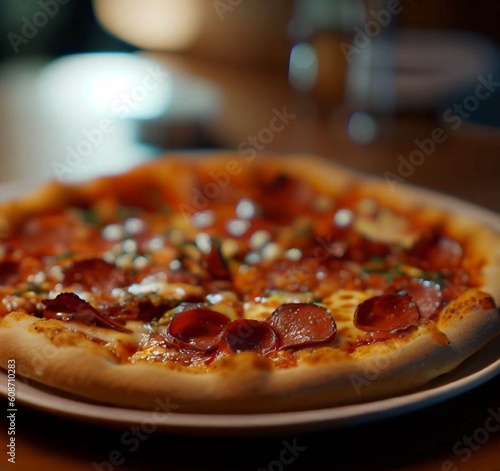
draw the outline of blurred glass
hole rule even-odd
[[[494,73],[499,70],[499,54],[492,42],[478,35],[462,31],[444,30],[406,29],[402,26],[404,16],[409,17],[412,5],[409,0],[296,0],[290,31],[294,42],[290,57],[289,77],[292,87],[304,96],[309,97],[317,108],[325,114],[332,111],[332,118],[337,120],[342,116],[336,110],[343,105],[347,113],[347,132],[352,140],[360,144],[370,143],[382,132],[391,132],[393,119],[400,113],[422,113],[436,112],[460,90],[473,90],[479,77]]]
[[[397,21],[389,10],[394,8],[385,1],[341,0],[296,0],[290,31],[295,43],[290,54],[289,78],[292,87],[316,103],[320,114],[332,114],[332,119],[339,120],[339,115],[335,109],[343,106],[350,110],[351,117],[347,117],[347,132],[354,141],[361,144],[372,142],[378,135],[378,124],[374,116],[389,116],[394,112],[395,104],[394,69],[394,32]]]

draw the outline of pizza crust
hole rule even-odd
[[[492,299],[488,296],[472,290],[451,303],[445,311],[458,313],[460,321],[440,328],[446,335],[445,339],[434,326],[424,326],[408,340],[402,343],[395,339],[361,347],[352,359],[319,354],[313,359],[288,369],[275,369],[268,359],[252,353],[235,355],[220,363],[216,369],[207,373],[194,373],[171,369],[160,363],[120,364],[102,348],[89,341],[73,346],[57,346],[43,333],[35,332],[36,325],[47,322],[22,313],[11,313],[0,323],[0,350],[1,366],[5,368],[9,358],[15,358],[19,374],[53,387],[93,400],[125,407],[152,409],[160,401],[166,400],[178,407],[177,412],[218,413],[243,413],[272,412],[335,406],[369,401],[396,395],[414,390],[436,377],[450,371],[494,338],[500,330],[500,317],[496,309],[484,309]]]
[[[75,340],[75,345],[57,345],[44,334],[33,330],[37,324],[47,322],[19,312],[11,313],[0,322],[0,365],[5,368],[9,358],[14,358],[20,374],[42,383],[89,399],[119,406],[152,409],[158,402],[166,399],[178,407],[177,412],[221,413],[245,413],[299,410],[364,402],[408,392],[451,370],[497,336],[500,331],[500,317],[489,295],[471,289],[445,308],[436,326],[431,324],[421,326],[418,331],[403,343],[395,339],[359,348],[353,357],[329,357],[329,353],[319,353],[301,361],[297,367],[276,369],[268,359],[252,353],[238,354],[218,363],[216,368],[206,373],[181,371],[153,363],[120,364],[106,348],[82,337]],[[467,254],[472,263],[484,261],[484,279],[481,287],[500,301],[500,288],[496,277],[500,272],[500,238],[498,234],[472,219],[449,215],[441,210],[429,209],[429,200],[412,189],[400,188],[397,199],[382,183],[352,174],[325,161],[307,156],[286,157],[266,156],[251,164],[255,171],[285,171],[309,181],[320,191],[330,191],[333,186],[341,192],[353,187],[361,188],[366,195],[400,211],[420,210],[428,222],[441,221],[452,234],[471,239]],[[115,185],[134,181],[171,182],[174,176],[180,202],[189,198],[192,180],[190,169],[192,165],[210,172],[227,168],[229,162],[241,161],[241,156],[229,154],[207,157],[202,155],[192,160],[176,158],[157,161],[147,164],[125,176],[110,177],[77,186],[52,184],[21,201],[3,204],[0,210],[0,226],[5,228],[29,215],[51,208],[62,207],[71,202],[99,198]],[[445,320],[454,309],[452,320]],[[245,175],[235,175],[236,180]]]

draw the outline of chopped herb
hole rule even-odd
[[[386,281],[393,281],[394,278],[398,276],[402,276],[405,275],[405,272],[401,271],[399,268],[399,264],[392,269],[384,273],[382,273],[382,276],[388,280]]]
[[[397,276],[408,276],[434,282],[442,286],[446,282],[446,278],[442,273],[436,272],[426,272],[416,267],[406,265],[400,262],[395,263],[393,266],[387,266],[384,258],[380,257],[374,257],[365,265],[361,267],[365,274],[378,274],[390,282]]]
[[[92,208],[88,208],[90,209],[81,209],[80,212],[83,222],[87,224],[99,225],[103,224],[96,210]]]
[[[445,276],[441,273],[437,272],[424,272],[421,278],[425,280],[432,281],[443,287],[448,283]]]
[[[54,260],[57,261],[63,260],[65,259],[74,257],[76,255],[74,252],[70,251],[67,251],[60,254],[58,254],[54,256]]]
[[[144,209],[137,207],[121,205],[120,204],[117,208],[116,213],[117,218],[121,220],[125,220],[132,217],[136,216],[142,213]]]
[[[405,273],[402,269],[402,264],[398,262],[393,267],[387,267],[383,258],[376,257],[370,260],[368,264],[362,267],[363,272],[366,274],[378,274],[383,277],[387,279],[387,281],[392,281],[395,277],[405,275]]]
[[[306,226],[299,228],[296,234],[299,237],[308,238],[312,237],[313,234],[312,225],[307,225],[309,226]]]
[[[372,257],[369,261],[370,264],[375,264],[379,265],[381,264],[385,264],[385,258],[383,257]]]
[[[44,293],[45,291],[38,285],[32,284],[30,283],[28,287],[28,292],[32,292],[38,294]]]
[[[295,240],[303,238],[307,238],[308,239],[312,237],[313,233],[313,224],[312,220],[308,219],[298,219],[294,225],[294,238]]]
[[[25,294],[29,292],[36,293],[36,294],[45,293],[46,291],[41,288],[41,286],[31,282],[26,282],[26,283],[20,286],[18,290],[15,290],[12,294],[23,297],[22,296]]]
[[[158,209],[157,213],[161,215],[167,215],[171,213],[172,211],[172,210],[170,206],[166,204],[164,204]]]
[[[148,186],[146,189],[147,198],[153,202],[157,202],[161,199],[162,199],[163,194],[161,189],[157,186],[153,185],[154,186]]]
[[[388,267],[386,266],[386,262],[384,258],[380,257],[374,257],[370,259],[366,265],[362,266],[362,270],[366,273],[379,273],[386,272]],[[398,269],[400,264],[396,264],[394,268],[397,267],[398,267]]]

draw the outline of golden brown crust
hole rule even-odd
[[[59,343],[40,328],[52,321],[40,320],[21,312],[11,313],[0,323],[0,365],[5,367],[9,358],[15,358],[21,374],[51,386],[91,399],[118,405],[148,409],[154,407],[156,399],[168,397],[172,403],[180,405],[179,412],[259,412],[304,409],[368,401],[413,390],[438,376],[451,370],[500,333],[500,317],[490,294],[500,302],[500,288],[497,277],[500,272],[500,237],[496,231],[473,219],[473,215],[456,216],[457,202],[440,201],[442,209],[433,209],[435,195],[404,187],[397,187],[397,198],[385,183],[350,173],[323,160],[307,156],[286,157],[263,156],[250,163],[236,154],[218,156],[178,157],[151,162],[122,176],[103,178],[93,182],[76,185],[52,184],[22,200],[2,204],[0,208],[0,227],[6,228],[29,215],[83,200],[91,201],[108,193],[110,188],[125,187],[130,183],[170,183],[174,181],[179,202],[190,200],[192,183],[192,167],[200,168],[206,171],[225,169],[236,161],[243,171],[233,174],[236,180],[245,178],[245,170],[260,172],[286,171],[309,181],[319,190],[331,191],[333,186],[341,193],[352,187],[394,209],[402,212],[418,210],[426,222],[441,222],[449,234],[468,241],[467,258],[470,264],[483,263],[482,290],[470,289],[444,309],[436,322],[421,325],[417,331],[403,340],[398,338],[358,348],[354,354],[337,356],[319,351],[313,354],[303,353],[298,366],[284,369],[274,368],[270,361],[256,354],[238,354],[219,362],[209,372],[197,374],[168,368],[161,364],[141,362],[134,364],[121,364],[107,348],[88,339],[86,335],[74,332]],[[48,329],[65,328],[65,323],[53,320]]]
[[[48,385],[94,400],[122,406],[148,409],[154,407],[157,400],[167,398],[179,407],[178,412],[222,413],[235,412],[241,413],[282,411],[358,403],[411,391],[432,379],[453,369],[466,358],[494,338],[500,327],[500,318],[496,310],[480,308],[482,302],[487,308],[489,297],[473,291],[464,295],[448,306],[447,313],[458,314],[459,322],[439,326],[451,343],[445,342],[432,326],[424,326],[409,339],[402,342],[398,339],[359,348],[351,358],[323,358],[303,361],[295,368],[277,370],[263,357],[250,353],[233,356],[208,373],[196,374],[169,369],[156,363],[120,364],[103,348],[83,339],[74,345],[55,345],[45,333],[35,331],[33,327],[47,322],[21,313],[11,313],[0,323],[0,350],[1,366],[6,367],[7,358],[15,358],[19,373]]]

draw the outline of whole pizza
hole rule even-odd
[[[500,334],[500,316],[496,304],[500,298],[500,234],[472,218],[438,208],[421,191],[354,174],[318,157],[262,155],[255,159],[229,153],[191,155],[173,155],[152,161],[121,174],[73,184],[49,183],[31,195],[0,203],[0,365],[4,368],[14,358],[18,375],[87,400],[125,407],[153,409],[158,398],[168,397],[178,412],[231,413],[300,410],[364,402],[415,391],[437,376],[448,373]]]

